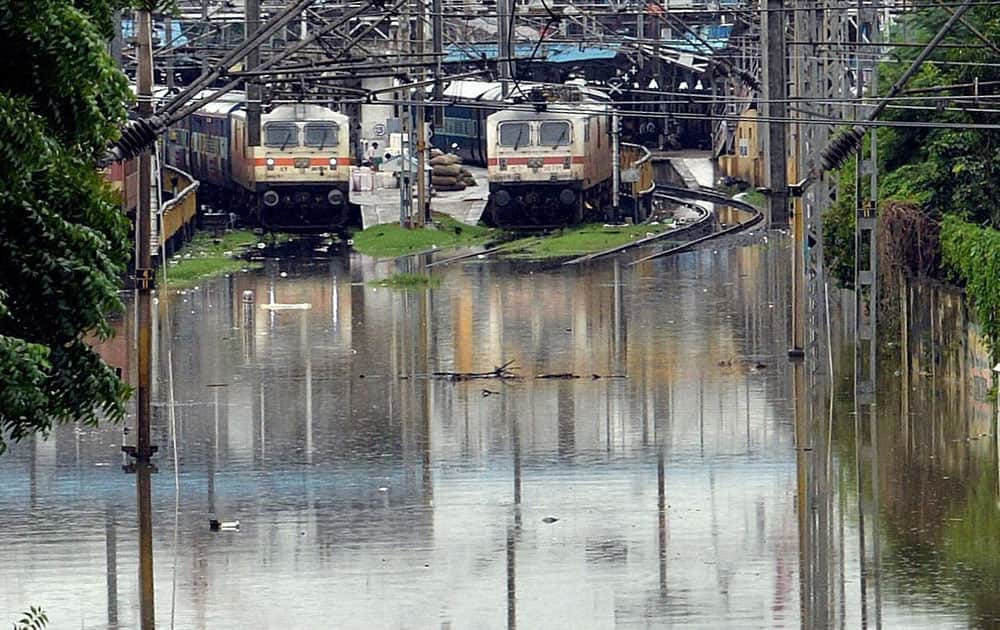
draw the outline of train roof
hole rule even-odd
[[[293,122],[326,120],[345,126],[349,120],[348,116],[324,106],[308,103],[288,103],[275,106],[268,111],[262,114],[262,123],[286,121]],[[234,116],[241,118],[245,117],[245,110],[234,112]]]
[[[610,112],[604,104],[585,102],[548,102],[545,109],[537,110],[532,103],[524,103],[512,105],[487,117],[490,122],[501,122],[507,120],[570,120],[588,118],[594,115],[609,114]]]
[[[442,95],[447,99],[470,102],[488,102],[501,103],[506,100],[503,96],[502,83],[495,81],[467,80],[454,80],[447,83]],[[607,102],[611,99],[604,93],[596,88],[575,85],[549,84],[522,81],[517,83],[508,81],[509,95],[527,97],[531,88],[541,86],[557,89],[563,89],[570,88],[578,91],[584,101]]]

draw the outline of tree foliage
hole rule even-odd
[[[22,612],[21,618],[12,626],[12,630],[41,630],[48,625],[48,619],[47,615],[41,607],[32,606],[26,611]]]
[[[942,257],[947,269],[957,275],[957,280],[964,284],[980,325],[990,345],[991,356],[995,359],[1000,359],[1000,231],[968,223],[953,215],[944,217],[941,226],[941,241]]]
[[[880,197],[906,198],[919,203],[936,215],[956,214],[978,222],[988,221],[1000,226],[1000,130],[928,127],[884,129],[879,135],[880,166],[884,175],[880,188]],[[996,124],[993,101],[989,97],[978,103],[973,102],[973,84],[980,83],[979,96],[989,96],[999,92],[993,82],[1000,81],[1000,68],[995,65],[997,54],[985,44],[964,23],[960,22],[953,26],[943,43],[957,46],[937,49],[907,86],[908,90],[925,89],[911,94],[911,100],[898,103],[885,111],[884,119],[925,123]],[[908,16],[902,28],[898,29],[896,38],[926,42],[950,16],[945,9],[922,9]],[[994,41],[1000,30],[1000,6],[980,3],[965,14],[965,21]],[[899,48],[899,63],[880,64],[883,86],[891,85],[919,52],[919,48]],[[926,91],[931,87],[964,86],[938,91]],[[914,102],[913,96],[925,97]]]
[[[121,418],[128,389],[85,341],[87,336],[107,337],[111,332],[106,316],[121,306],[117,291],[129,256],[128,223],[95,166],[125,115],[130,93],[124,77],[106,53],[105,35],[111,31],[111,16],[120,3],[110,0],[0,0],[0,40],[7,53],[0,56],[0,261],[0,449],[32,433],[49,431],[53,422],[77,420],[95,424],[99,417]]]
[[[979,84],[978,96],[993,97],[1000,92],[1000,67],[995,64],[997,54],[962,22],[955,24],[942,42],[948,46],[938,47],[905,86],[904,99],[893,101],[879,119],[913,122],[925,125],[918,127],[886,127],[877,129],[880,205],[901,203],[919,208],[926,219],[937,220],[951,214],[976,223],[1000,226],[1000,130],[963,127],[959,125],[996,123],[995,97],[975,103],[973,84]],[[845,286],[852,285],[854,262],[854,209],[853,192],[854,166],[852,160],[840,170],[840,196],[825,216],[824,231],[827,259],[832,274]],[[928,42],[951,15],[944,8],[924,8],[903,16],[893,29],[892,40],[900,42]],[[894,47],[878,68],[880,93],[885,94],[920,52],[920,47]],[[966,13],[963,20],[995,42],[1000,31],[1000,5],[978,4]],[[902,260],[937,259],[937,255],[918,252],[900,252]],[[941,275],[943,270],[910,269],[910,275]],[[951,123],[958,128],[934,127],[935,123]]]

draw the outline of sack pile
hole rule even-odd
[[[475,186],[476,182],[471,173],[461,165],[462,159],[458,156],[450,153],[446,154],[438,149],[432,149],[430,163],[432,169],[431,182],[435,189],[441,191],[462,191],[468,186]]]

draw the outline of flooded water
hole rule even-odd
[[[439,285],[400,292],[368,284],[414,265],[352,257],[271,261],[266,269],[159,296],[153,442],[160,447],[152,483],[155,611],[161,628],[623,628],[961,627],[993,624],[1000,611],[996,446],[990,404],[937,367],[890,379],[872,426],[852,415],[846,353],[840,352],[832,422],[821,402],[809,420],[796,419],[792,367],[786,358],[789,245],[775,240],[751,248],[696,251],[630,268],[607,262],[580,269],[482,261],[433,268]],[[45,607],[55,628],[138,628],[136,477],[122,471],[120,428],[58,428],[49,440],[22,443],[0,459],[0,625],[31,603]],[[130,370],[133,318],[128,313],[106,356]],[[449,381],[435,372],[487,372],[507,363],[520,378]],[[211,518],[240,521],[239,532],[209,530]],[[253,321],[244,321],[243,291],[254,293]]]

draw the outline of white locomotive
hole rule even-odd
[[[203,189],[211,200],[248,217],[252,223],[269,230],[313,232],[343,229],[353,217],[348,197],[352,159],[349,118],[328,108],[310,104],[285,104],[276,106],[261,116],[261,145],[254,147],[247,146],[247,125],[243,95],[235,93],[208,104],[169,130],[167,137],[167,162],[191,173],[204,185]]]
[[[533,95],[532,102],[514,105],[503,111],[490,115],[487,120],[487,159],[490,200],[484,217],[491,225],[508,228],[549,228],[574,224],[598,218],[610,204],[612,184],[612,139],[609,133],[610,118],[607,106],[589,102],[548,102],[540,95]]]

